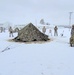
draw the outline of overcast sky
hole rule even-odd
[[[74,12],[74,4],[74,0],[0,0],[0,23],[10,22],[14,24],[25,24],[30,22],[35,23],[37,21],[38,24],[39,22],[42,18],[46,21],[44,22],[49,22],[51,24],[55,24],[60,25],[58,24],[63,25],[61,24],[66,25],[70,24],[69,23],[69,14],[70,16],[69,12]],[[74,22],[74,13],[73,13],[71,17],[72,17],[72,25]]]

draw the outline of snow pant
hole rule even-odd
[[[54,36],[58,36],[58,32],[56,31],[54,31]]]
[[[10,32],[9,35],[9,37],[13,37],[13,32]]]

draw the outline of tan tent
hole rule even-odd
[[[48,36],[39,31],[32,23],[29,23],[28,25],[23,28],[24,29],[19,30],[18,35],[18,36],[13,39],[16,41],[26,42],[37,41],[45,41],[49,40]]]

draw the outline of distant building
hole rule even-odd
[[[7,22],[3,23],[0,23],[0,27],[2,27],[6,29],[10,28],[8,27],[11,26],[11,23]]]

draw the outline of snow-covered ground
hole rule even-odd
[[[69,29],[65,28],[59,28],[58,33],[59,31],[58,36],[53,37],[55,36],[52,35],[52,36],[48,33],[48,29],[46,33],[46,34],[50,36],[49,37],[53,39],[52,41],[44,43],[33,43],[29,44],[29,43],[27,44],[25,43],[11,42],[7,40],[12,39],[15,37],[9,37],[9,34],[7,30],[5,33],[0,33],[0,75],[74,75],[74,59],[73,61],[74,55],[74,47],[70,47],[69,40],[70,36],[70,32]],[[62,38],[60,35],[63,31],[64,29],[64,35]],[[1,52],[1,51],[5,49],[5,47],[7,51]],[[52,33],[53,35],[53,33],[54,32],[52,28]],[[11,49],[7,49],[6,47],[8,47]],[[17,36],[16,32],[14,35]]]

